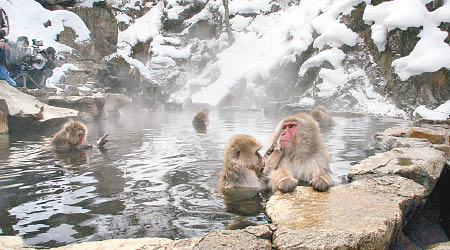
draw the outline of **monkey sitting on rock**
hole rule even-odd
[[[316,191],[325,191],[332,186],[331,171],[329,166],[330,162],[330,156],[327,148],[322,140],[318,123],[313,118],[311,115],[304,113],[288,116],[282,119],[275,130],[270,145],[264,157],[266,162],[264,171],[264,175],[268,177],[269,181],[269,185],[272,191],[290,192],[294,190],[297,185],[303,183],[311,185]]]

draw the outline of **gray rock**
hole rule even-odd
[[[431,192],[440,175],[445,163],[445,157],[443,152],[429,147],[417,147],[415,148],[397,148],[390,151],[378,154],[365,159],[351,168],[347,176],[350,179],[357,179],[364,178],[368,176],[375,176],[396,174],[412,180],[422,185],[427,189],[427,193]]]
[[[102,116],[103,112],[103,109],[105,105],[105,97],[99,96],[100,97],[88,96],[68,96],[64,97],[60,96],[51,96],[48,101],[50,105],[54,105],[54,106],[74,109],[80,111],[79,118],[85,121],[91,121]]]
[[[0,236],[0,249],[5,250],[31,250],[35,248],[27,247],[26,245],[20,236]]]
[[[72,109],[56,107],[40,102],[36,97],[26,94],[11,86],[3,80],[0,80],[0,99],[4,99],[7,103],[9,114],[8,120],[10,132],[28,130],[39,130],[58,125],[68,119],[78,117],[78,111]]]
[[[447,242],[443,243],[435,244],[426,248],[426,250],[446,250],[450,249],[450,242]]]
[[[375,136],[374,141],[374,147],[376,150],[380,150],[383,152],[389,151],[395,148],[401,148],[422,147],[431,147],[432,145],[427,139],[423,138],[408,138],[389,136]]]
[[[398,176],[386,176],[372,179],[362,179],[346,185],[333,187],[327,192],[317,192],[310,187],[298,186],[293,193],[284,194],[277,192],[270,198],[266,205],[267,214],[271,218],[277,229],[274,233],[272,246],[276,249],[388,249],[397,231],[401,228],[403,215],[412,210],[424,196],[426,191],[422,186],[411,180]]]

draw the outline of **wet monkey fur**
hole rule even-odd
[[[322,106],[319,106],[310,112],[310,114],[318,123],[321,129],[328,129],[335,125],[335,122],[331,116],[329,112],[326,108]]]
[[[192,121],[192,124],[194,128],[197,132],[206,132],[207,128],[207,123],[209,123],[209,119],[208,114],[209,116],[209,112],[208,108],[204,108],[195,114]]]
[[[54,135],[49,146],[54,149],[64,150],[77,149],[85,149],[90,148],[93,146],[87,142],[86,139],[88,131],[86,126],[80,121],[70,120]],[[97,147],[102,147],[107,141],[106,139],[107,135],[107,134],[100,138],[97,142]]]
[[[264,157],[266,162],[264,171],[265,175],[269,180],[269,186],[273,191],[292,192],[299,183],[305,183],[311,185],[316,191],[326,191],[332,185],[331,172],[329,167],[330,161],[330,156],[328,150],[321,137],[318,124],[310,114],[299,114],[288,116],[282,119],[275,130],[269,147]]]
[[[260,189],[260,178],[262,174],[264,165],[263,160],[258,151],[261,147],[261,144],[254,138],[252,136],[239,134],[231,138],[225,148],[224,154],[223,167],[220,176],[220,188],[223,193],[226,189],[239,188],[249,188]]]

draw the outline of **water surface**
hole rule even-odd
[[[202,235],[211,230],[240,228],[245,225],[268,223],[263,210],[264,202],[259,200],[240,204],[226,205],[218,189],[218,175],[222,166],[222,154],[227,141],[236,134],[248,134],[253,136],[266,147],[273,131],[279,120],[273,117],[265,117],[263,112],[210,112],[210,123],[207,133],[196,133],[191,124],[193,112],[144,113],[137,114],[131,109],[122,111],[121,117],[87,124],[89,129],[88,140],[93,142],[106,132],[110,134],[105,153],[95,149],[84,152],[70,152],[63,154],[55,154],[41,149],[49,142],[54,129],[42,134],[22,134],[0,137],[0,235],[21,235],[28,245],[48,246],[53,247],[72,243],[117,238],[162,237],[177,239]],[[333,181],[338,185],[345,182],[345,176],[352,165],[367,157],[365,151],[369,146],[373,134],[395,125],[411,125],[408,121],[362,117],[335,117],[337,125],[324,136],[332,157]]]

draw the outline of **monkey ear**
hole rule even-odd
[[[240,155],[240,150],[236,150],[238,151],[235,151],[235,155],[234,155],[236,159],[238,159]]]

